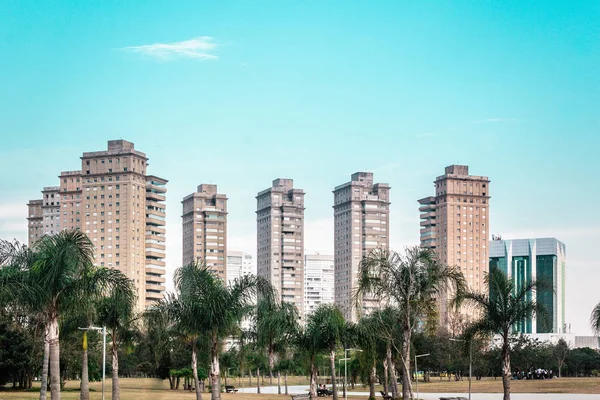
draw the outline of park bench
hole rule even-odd
[[[299,394],[291,395],[291,400],[311,400],[309,392],[304,394]]]
[[[441,397],[438,399],[443,400],[468,400],[467,398],[463,397]]]
[[[391,400],[392,398],[392,396],[382,391],[380,391],[380,395],[381,394],[383,399],[386,400]]]
[[[326,389],[317,389],[317,396],[320,397],[331,396],[333,393],[333,391]]]
[[[236,387],[230,385],[226,385],[225,388],[226,393],[235,393],[239,390],[235,388]]]

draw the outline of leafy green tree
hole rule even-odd
[[[32,370],[33,359],[31,355],[34,344],[31,336],[18,325],[3,318],[0,322],[0,385],[12,382],[13,389],[18,385],[22,389],[28,386],[26,379],[28,372]]]
[[[542,284],[532,280],[518,286],[499,269],[492,269],[485,278],[485,283],[489,290],[489,295],[476,292],[459,292],[456,298],[456,304],[465,303],[472,306],[480,312],[481,317],[466,328],[465,335],[468,341],[478,334],[488,335],[499,334],[502,338],[501,354],[502,358],[502,372],[504,395],[504,400],[510,400],[510,383],[512,374],[511,367],[511,357],[510,336],[516,325],[527,319],[531,318],[537,314],[544,315],[545,311],[542,305],[532,300],[532,295]]]
[[[554,355],[557,361],[558,369],[558,378],[562,377],[562,370],[565,365],[566,359],[570,351],[568,343],[562,338],[560,338],[557,344],[554,349]]]
[[[402,395],[404,399],[412,398],[412,389],[410,377],[410,352],[412,333],[417,327],[420,322],[431,320],[430,316],[436,312],[435,298],[446,293],[449,288],[453,288],[456,293],[461,293],[466,286],[463,276],[459,269],[441,264],[432,250],[418,247],[406,248],[405,254],[382,249],[375,249],[361,261],[356,296],[357,304],[364,296],[371,296],[381,303],[390,305],[398,309],[398,314],[397,324],[402,331],[401,363],[402,367]],[[398,394],[393,391],[392,395],[398,399]],[[392,385],[393,389],[396,385],[394,379]]]

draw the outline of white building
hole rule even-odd
[[[247,253],[240,251],[228,251],[227,254],[226,274],[227,278],[227,283],[230,284],[236,279],[240,278],[242,276],[251,274],[256,275],[257,271],[256,263],[254,261],[252,254]]]
[[[305,254],[304,277],[304,319],[321,304],[334,304],[334,255],[322,255],[316,252],[315,254]]]

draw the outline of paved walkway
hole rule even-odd
[[[519,400],[600,400],[600,394],[534,394],[512,393],[510,399]],[[419,393],[419,400],[439,400],[440,397],[468,397],[468,393]],[[502,400],[502,393],[473,393],[471,397],[474,400]],[[309,385],[297,385],[295,386],[288,386],[288,392],[291,394],[299,394],[308,392]],[[261,388],[261,393],[269,394],[273,394],[277,393],[277,386],[266,386]],[[241,388],[239,393],[257,393],[256,387],[251,388]],[[369,392],[355,392],[349,391],[347,396],[367,396]],[[376,396],[381,397],[379,391]],[[284,390],[282,385],[282,392]]]

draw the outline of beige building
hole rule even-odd
[[[79,229],[89,236],[95,247],[95,264],[119,269],[134,281],[138,296],[138,308],[142,309],[163,297],[165,277],[165,206],[166,180],[146,174],[147,158],[145,154],[134,149],[134,144],[123,140],[108,141],[108,150],[82,153],[80,170],[61,172],[59,188],[44,188],[42,211],[47,210],[45,216],[60,217],[52,227],[53,218],[49,220],[50,227],[43,221],[44,229]],[[30,242],[40,236],[34,224],[37,205],[36,201],[29,201],[29,230]],[[53,193],[56,204],[50,202]]]
[[[182,202],[183,207],[182,222],[183,248],[183,266],[198,260],[204,260],[207,266],[226,282],[227,278],[227,198],[225,194],[218,194],[217,185],[207,184],[202,184],[197,187],[197,191],[185,197]]]
[[[278,292],[282,300],[295,304],[300,316],[304,315],[304,275],[303,271],[304,255],[304,191],[293,187],[293,180],[280,178],[273,181],[272,187],[258,193],[257,197],[257,269],[258,275],[268,279]]]
[[[469,175],[468,166],[452,165],[445,168],[445,174],[435,179],[435,197],[427,197],[419,200],[421,216],[420,246],[434,249],[441,262],[453,266],[458,266],[463,273],[470,289],[485,292],[487,288],[484,283],[484,274],[488,271],[489,253],[487,248],[489,237],[489,210],[490,190],[488,177]],[[440,299],[440,315],[442,324],[447,326],[473,317],[472,313],[466,309],[462,310],[461,315],[450,315],[448,309],[448,298],[453,294],[449,293]]]
[[[334,191],[334,254],[335,276],[335,304],[344,312],[345,318],[356,322],[359,316],[358,311],[363,315],[369,313],[379,305],[373,300],[368,298],[363,299],[361,310],[356,310],[353,299],[357,283],[357,277],[361,260],[375,248],[389,249],[389,200],[390,186],[385,183],[374,183],[373,173],[367,172],[358,172],[351,175],[351,181],[336,187]]]
[[[27,205],[28,209],[28,244],[30,247],[40,238],[44,235],[43,220],[42,208],[43,204],[43,200],[30,200]]]

